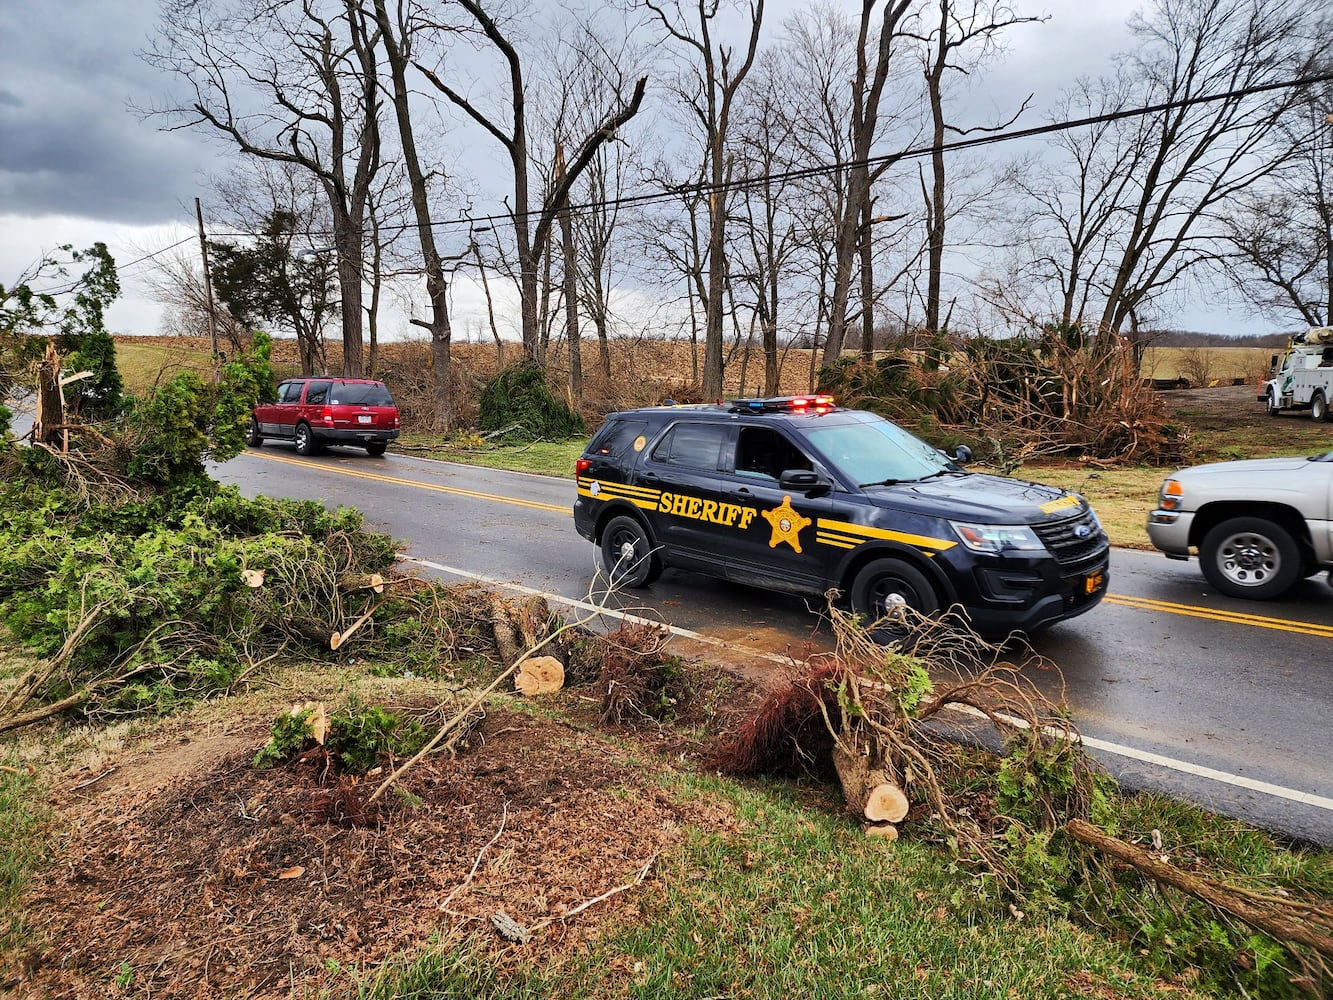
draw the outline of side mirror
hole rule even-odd
[[[961,465],[965,465],[973,459],[973,452],[967,445],[959,445],[956,449],[953,457],[956,462]]]
[[[831,491],[832,483],[828,478],[819,473],[810,470],[794,469],[783,470],[779,479],[779,484],[781,488],[803,493],[809,497],[821,496]]]

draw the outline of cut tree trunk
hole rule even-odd
[[[554,693],[562,688],[564,681],[564,668],[559,660],[551,656],[538,656],[524,659],[519,665],[515,680],[515,687],[525,695],[530,697],[543,694]]]
[[[868,756],[849,752],[836,744],[832,753],[834,765],[843,789],[849,812],[873,823],[897,823],[906,817],[911,804],[889,768],[872,766]]]

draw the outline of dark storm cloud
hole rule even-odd
[[[65,214],[136,224],[156,223],[180,216],[181,206],[196,193],[198,169],[217,151],[190,134],[162,132],[130,111],[130,104],[145,106],[160,98],[170,83],[137,58],[157,15],[154,0],[63,0],[35,5],[28,0],[0,0],[0,120],[0,210],[21,215]]]

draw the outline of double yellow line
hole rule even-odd
[[[1123,595],[1109,594],[1104,598],[1105,603],[1142,610],[1173,614],[1319,637],[1333,638],[1333,625],[1294,621],[1240,612],[1204,608],[1196,606]]]
[[[247,454],[267,460],[300,466],[324,472],[328,472],[390,484],[411,487],[441,493],[508,504],[535,510],[572,515],[572,506],[560,506],[493,494],[474,491],[346,468],[285,457],[265,452],[247,452]]]
[[[1145,611],[1171,614],[1326,638],[1333,638],[1333,625],[1294,621],[1240,612],[1208,609],[1196,606],[1116,594],[1107,594],[1104,603]],[[549,504],[379,474],[286,457],[268,451],[258,452],[251,451],[247,454],[273,461],[380,482],[470,498],[508,504],[534,510],[569,515],[570,507]]]

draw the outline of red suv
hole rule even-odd
[[[364,447],[371,457],[384,455],[388,442],[399,437],[399,412],[387,387],[380,381],[319,376],[289,379],[278,385],[276,402],[255,406],[246,436],[247,445],[258,447],[268,438],[293,441],[298,455],[315,454],[327,444],[347,444]]]

